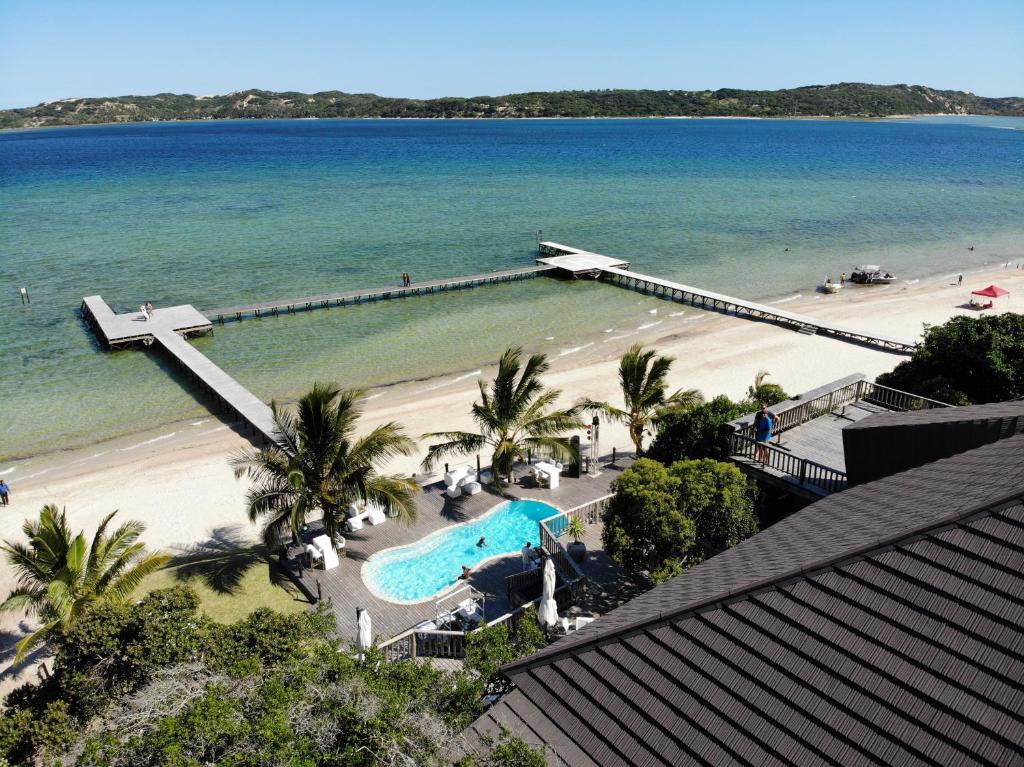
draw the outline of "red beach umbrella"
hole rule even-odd
[[[1009,294],[1009,291],[999,287],[994,284],[980,290],[972,291],[972,295],[985,296],[983,297],[997,298]]]

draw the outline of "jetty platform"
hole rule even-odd
[[[529,279],[557,269],[552,265],[538,264],[505,270],[454,278],[415,282],[407,286],[368,288],[308,297],[256,303],[209,310],[201,313],[205,318],[221,323],[249,318],[258,318],[331,307],[339,307],[380,300],[386,300],[472,288],[489,284],[495,284]]]
[[[542,242],[539,249],[543,256],[538,262],[569,272],[577,277],[590,277],[637,290],[652,295],[660,295],[679,302],[755,320],[765,321],[789,327],[802,333],[811,335],[822,333],[842,340],[904,353],[912,353],[918,345],[914,339],[891,336],[822,320],[809,316],[648,275],[630,271],[628,262],[552,242]]]
[[[190,304],[158,309],[148,321],[141,312],[115,313],[100,295],[85,297],[81,305],[81,315],[92,329],[101,343],[108,349],[115,349],[142,344],[149,345],[158,330],[168,330],[190,336],[212,332],[212,323]]]

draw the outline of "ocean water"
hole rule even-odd
[[[414,543],[386,550],[372,555],[363,566],[362,574],[366,582],[383,598],[398,602],[418,602],[427,600],[458,583],[462,565],[473,568],[489,558],[519,552],[527,541],[536,545],[539,534],[538,522],[560,513],[558,509],[536,500],[515,500],[502,504],[478,519],[464,524],[447,527]],[[482,547],[477,545],[482,537],[485,543]]]
[[[532,264],[538,236],[630,259],[635,269],[742,296],[760,298],[785,295],[863,262],[877,262],[907,278],[993,263],[1024,252],[1024,119],[946,118],[904,121],[594,120],[496,121],[270,121],[102,126],[0,133],[0,460],[74,447],[205,413],[181,378],[162,372],[159,358],[135,351],[101,353],[75,313],[83,296],[100,292],[115,309],[190,303],[202,308],[399,283],[402,271],[422,280]],[[316,378],[365,387],[444,374],[469,375],[513,342],[561,355],[592,342],[610,325],[645,321],[636,295],[606,285],[537,280],[458,293],[225,326],[196,345],[264,399],[294,397]],[[22,307],[16,288],[29,288],[32,306]]]

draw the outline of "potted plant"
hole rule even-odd
[[[573,538],[573,542],[567,547],[569,556],[578,564],[582,564],[585,558],[586,552],[586,546],[581,539],[585,536],[586,530],[585,526],[581,518],[577,516],[571,516],[569,522],[567,529],[568,534]]]

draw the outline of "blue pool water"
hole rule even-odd
[[[537,546],[539,539],[538,522],[559,513],[558,509],[541,502],[530,500],[517,500],[502,504],[475,521],[439,531],[415,543],[383,551],[371,556],[363,568],[363,577],[369,587],[381,597],[397,602],[417,602],[429,599],[457,583],[463,565],[474,567],[481,562],[496,556],[518,552],[527,541]],[[482,536],[487,544],[481,548],[476,545]]]

